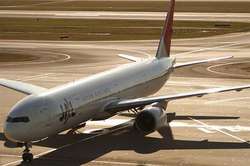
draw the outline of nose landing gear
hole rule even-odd
[[[24,144],[25,148],[22,155],[23,162],[27,162],[28,163],[32,161],[33,159],[33,155],[34,154],[30,153],[31,144],[26,143]]]

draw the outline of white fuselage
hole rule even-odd
[[[105,119],[114,116],[108,112],[104,110],[105,106],[119,99],[127,99],[144,97],[156,93],[166,82],[172,70],[174,63],[174,59],[170,58],[153,58],[141,62],[137,62],[129,64],[104,72],[91,76],[87,78],[72,82],[68,84],[53,88],[39,95],[32,95],[27,97],[15,105],[9,115],[9,117],[28,117],[30,122],[24,122],[12,123],[6,122],[4,127],[8,138],[14,141],[21,142],[32,142],[66,130],[75,127],[81,123],[85,122],[92,119]]]

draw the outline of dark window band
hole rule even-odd
[[[6,121],[9,122],[15,123],[20,122],[25,122],[26,123],[30,121],[28,117],[14,117],[14,118],[9,116],[9,118],[8,116]]]

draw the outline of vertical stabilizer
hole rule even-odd
[[[157,52],[156,57],[158,58],[165,57],[169,57],[170,55],[171,40],[173,31],[172,27],[173,25],[174,10],[175,4],[175,0],[170,0],[170,6],[166,18],[163,31],[161,37]]]

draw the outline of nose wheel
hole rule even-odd
[[[26,143],[24,144],[25,148],[22,155],[23,162],[29,163],[30,162],[33,160],[33,155],[34,154],[30,153],[31,144],[30,146],[28,143]]]

